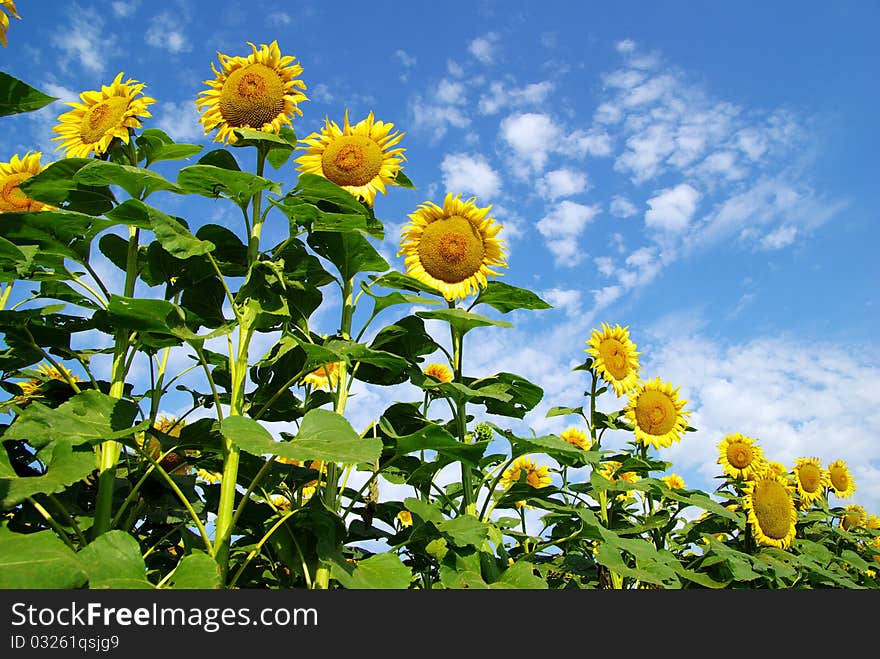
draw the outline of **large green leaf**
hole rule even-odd
[[[186,191],[212,198],[225,197],[229,198],[240,204],[244,204],[258,192],[267,190],[279,195],[281,191],[280,184],[259,176],[247,172],[230,170],[212,165],[199,164],[186,167],[179,171],[177,184]]]
[[[176,218],[169,216],[155,208],[135,199],[130,199],[106,215],[112,219],[124,222],[132,226],[150,229],[154,232],[158,241],[167,252],[178,259],[185,259],[195,256],[206,254],[214,250],[215,246],[212,242],[195,237],[183,223]]]
[[[549,309],[553,307],[531,291],[513,286],[497,280],[491,280],[486,287],[481,290],[471,307],[475,307],[480,304],[486,304],[503,313],[507,313],[517,309],[529,309],[534,310]]]
[[[122,439],[144,426],[147,422],[132,427],[138,408],[130,401],[114,398],[95,390],[85,390],[54,409],[33,401],[25,408],[3,436],[4,440],[13,439],[22,440],[39,449],[53,442],[59,442],[77,445],[88,442],[95,443],[105,440]]]
[[[438,530],[448,536],[456,546],[479,548],[488,536],[489,532],[489,525],[477,519],[474,515],[460,515],[454,518],[436,524]]]
[[[247,417],[233,416],[224,418],[220,425],[222,434],[243,450],[254,455],[270,454],[301,461],[316,460],[348,464],[376,462],[382,449],[381,439],[361,438],[343,416],[329,410],[313,409],[305,414],[295,437],[290,441],[278,442],[259,422]]]
[[[37,110],[57,100],[57,97],[50,96],[32,87],[26,83],[4,72],[0,72],[0,116],[5,116]]]
[[[51,589],[73,589],[82,587],[88,579],[76,554],[52,532],[48,530],[30,534],[17,534],[0,527],[0,589],[19,589],[28,590]]]
[[[183,190],[154,171],[133,166],[98,160],[94,160],[78,170],[74,176],[75,181],[93,186],[116,185],[122,188],[133,198],[142,199],[157,191],[167,191],[182,195]]]
[[[467,332],[476,327],[488,326],[513,327],[512,323],[505,321],[496,320],[482,315],[466,311],[458,308],[452,309],[443,309],[437,310],[417,311],[416,315],[424,319],[429,319],[440,320],[448,323],[462,334]]]
[[[175,143],[172,138],[158,128],[146,128],[136,138],[139,154],[139,159],[146,159],[145,165],[148,166],[155,162],[166,160],[178,160],[187,158],[198,153],[204,148],[200,145]]]
[[[37,246],[42,254],[55,254],[81,263],[88,260],[91,240],[96,235],[113,224],[109,221],[78,212],[63,210],[26,213],[3,213],[3,220],[0,224],[0,236],[19,246]]]
[[[426,284],[415,278],[396,271],[392,271],[379,276],[369,276],[374,284],[396,290],[404,290],[412,292],[425,292],[442,298],[442,293],[437,289]]]
[[[331,577],[337,580],[345,589],[361,589],[378,590],[407,589],[412,579],[412,571],[401,562],[400,558],[395,553],[383,552],[357,562],[352,570],[349,564],[333,563],[331,571]]]
[[[309,245],[318,253],[336,266],[343,280],[349,280],[361,272],[383,272],[389,269],[389,265],[363,234],[355,232],[344,233],[332,232],[319,232],[311,234],[308,238]]]
[[[221,588],[220,572],[219,567],[213,558],[201,550],[195,550],[190,554],[184,557],[168,579],[166,587],[176,589],[217,589]]]
[[[10,509],[30,496],[40,493],[51,494],[57,493],[91,473],[95,468],[95,455],[92,447],[74,447],[68,442],[53,442],[37,453],[37,457],[46,467],[45,472],[38,476],[18,476],[0,463],[0,509]],[[1,459],[5,460],[5,449],[0,446]]]
[[[75,180],[76,173],[82,168],[94,162],[93,158],[63,158],[48,165],[44,170],[22,182],[19,187],[29,197],[56,207],[97,216],[109,211],[113,207],[114,197],[109,186],[90,186]]]
[[[146,567],[137,541],[129,534],[120,530],[111,530],[97,538],[79,551],[78,556],[80,564],[88,579],[90,589],[151,589],[155,587],[146,579]]]
[[[540,577],[534,574],[534,565],[525,561],[518,561],[503,572],[499,578],[490,585],[490,588],[500,588],[504,587],[517,589],[540,590],[544,590],[548,589],[548,585],[546,581]]]

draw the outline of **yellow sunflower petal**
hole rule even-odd
[[[796,536],[797,515],[791,488],[786,478],[769,469],[765,469],[744,485],[745,507],[751,530],[757,544],[786,550]]]
[[[0,212],[37,212],[52,209],[53,207],[29,198],[19,187],[22,182],[41,172],[45,167],[39,162],[42,156],[41,152],[27,152],[23,158],[19,158],[18,154],[13,155],[9,162],[0,163]]]
[[[687,426],[686,417],[691,413],[683,409],[687,401],[678,398],[678,388],[663,382],[658,377],[637,386],[629,395],[629,399],[624,416],[634,425],[636,439],[645,445],[650,444],[657,448],[671,446],[673,442],[679,441]]]
[[[601,323],[601,329],[594,329],[587,343],[586,352],[591,355],[594,361],[593,366],[601,377],[613,387],[618,396],[622,395],[633,389],[638,383],[638,375],[639,365],[637,347],[630,339],[628,327],[623,327],[616,325],[612,327],[606,323]]]
[[[753,439],[738,433],[731,433],[724,437],[718,445],[719,455],[717,462],[722,466],[725,473],[735,478],[750,479],[757,473],[763,470],[767,463],[762,450]]]

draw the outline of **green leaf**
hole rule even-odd
[[[82,566],[76,554],[50,530],[27,534],[12,533],[0,527],[0,589],[19,589],[23,590],[52,589],[75,589],[83,586],[87,578]]]
[[[482,315],[469,312],[458,308],[446,309],[422,311],[417,311],[416,316],[426,319],[430,319],[441,320],[448,323],[463,335],[467,332],[476,327],[490,326],[507,327],[513,327],[512,323],[492,319]]]
[[[158,161],[178,160],[187,158],[198,153],[204,148],[200,145],[175,143],[172,138],[159,129],[149,128],[143,130],[136,139],[136,143],[139,149],[139,159],[145,159],[146,167]]]
[[[415,186],[401,168],[400,170],[398,170],[393,179],[395,184],[402,187],[406,189],[415,189]]]
[[[369,276],[374,284],[388,288],[398,290],[404,290],[412,292],[425,292],[442,298],[443,294],[438,290],[426,284],[415,278],[396,271],[392,271],[380,276]]]
[[[209,165],[233,171],[241,171],[240,167],[237,160],[234,155],[225,149],[220,148],[208,152],[199,159],[198,164],[205,165]]]
[[[526,289],[516,287],[497,280],[491,280],[486,287],[482,289],[470,308],[473,308],[480,304],[487,304],[504,314],[517,309],[527,309],[536,310],[553,308],[552,306],[543,300],[534,293]]]
[[[221,432],[230,441],[245,451],[254,455],[270,454],[300,461],[319,460],[346,464],[373,463],[377,461],[382,449],[381,439],[361,438],[343,416],[329,410],[314,409],[307,412],[302,419],[299,430],[293,440],[285,442],[276,441],[262,425],[251,418],[235,416],[224,418],[220,425]]]
[[[106,312],[108,318],[115,327],[146,332],[170,335],[174,335],[173,328],[177,328],[183,325],[185,318],[183,310],[178,306],[168,301],[161,299],[128,298],[111,294]]]
[[[46,467],[45,472],[38,476],[19,476],[0,465],[0,508],[8,510],[35,494],[54,494],[62,491],[68,486],[75,483],[89,474],[95,469],[95,454],[91,447],[74,447],[68,442],[55,442],[45,447],[37,453],[37,457]],[[0,444],[0,452],[5,454],[5,450]]]
[[[309,245],[320,255],[334,264],[339,271],[341,278],[345,281],[349,280],[359,273],[364,272],[383,272],[389,269],[389,265],[373,246],[365,236],[360,233],[319,232],[309,235],[308,240]]]
[[[466,444],[459,441],[441,426],[432,423],[413,433],[403,436],[395,436],[386,425],[382,426],[383,430],[395,439],[396,451],[398,455],[407,455],[418,451],[431,450],[458,460],[464,464],[476,467],[483,456],[487,443],[481,442]]]
[[[578,415],[583,415],[583,407],[572,408],[566,407],[554,406],[549,409],[546,414],[546,417],[564,416],[577,414]]]
[[[91,241],[97,234],[111,226],[111,222],[78,212],[63,210],[26,213],[3,213],[3,220],[0,224],[0,236],[19,246],[37,246],[42,254],[52,254],[68,258],[80,263],[88,260]]]
[[[151,589],[155,587],[146,579],[146,567],[137,541],[129,534],[120,530],[112,530],[103,534],[79,551],[78,556],[80,564],[87,575],[90,589]]]
[[[182,222],[171,217],[152,207],[143,204],[144,209],[147,213],[151,223],[152,229],[161,245],[173,256],[180,259],[185,259],[195,256],[207,254],[214,250],[215,245],[209,241],[196,238]]]
[[[257,192],[267,190],[276,194],[280,194],[281,190],[280,184],[259,176],[245,172],[226,169],[212,165],[199,164],[186,167],[179,171],[177,184],[186,191],[212,198],[226,197],[241,205],[248,202]]]
[[[500,578],[491,584],[489,588],[496,588],[503,587],[520,589],[541,590],[548,589],[548,585],[545,580],[534,574],[534,565],[526,561],[518,561],[503,572]]]
[[[48,165],[44,170],[22,182],[19,187],[28,197],[51,205],[61,209],[76,211],[95,216],[103,214],[112,208],[115,200],[109,186],[89,186],[75,180],[76,173],[82,168],[94,162],[93,158],[63,158]]]
[[[489,525],[482,522],[472,515],[466,514],[436,524],[438,530],[445,534],[456,546],[463,547],[471,546],[475,548],[479,548],[488,536]]]
[[[397,554],[389,552],[383,552],[357,562],[353,570],[349,571],[348,566],[334,563],[331,569],[331,577],[337,580],[345,589],[361,589],[376,590],[407,589],[412,579],[411,569],[403,564]]]
[[[201,550],[196,550],[182,559],[169,578],[165,587],[176,589],[221,589],[221,580],[219,567],[213,558]]]
[[[5,116],[37,110],[59,99],[58,98],[47,95],[24,82],[4,72],[0,72],[0,116]]]
[[[266,149],[282,147],[291,150],[296,146],[295,142],[292,144],[287,140],[280,136],[273,133],[247,128],[235,128],[234,132],[236,140],[229,145],[233,147],[261,146]]]
[[[508,439],[511,445],[511,453],[513,457],[530,454],[545,454],[568,465],[599,464],[602,455],[597,451],[587,451],[564,440],[554,435],[549,435],[538,437],[518,437],[510,431],[493,425],[497,432]]]
[[[428,503],[416,498],[408,497],[403,502],[406,509],[426,522],[432,523],[436,525],[442,523],[445,519],[441,510],[436,505]]]
[[[484,404],[488,413],[498,415],[522,419],[526,413],[532,410],[543,398],[543,390],[523,377],[512,373],[503,372],[493,376],[476,380],[470,383],[470,388],[478,392],[491,392],[492,395],[482,398],[478,396],[472,398],[473,402]],[[499,394],[506,394],[507,400],[500,399]]]
[[[116,185],[124,189],[132,198],[143,199],[157,191],[166,191],[181,195],[183,190],[157,173],[147,169],[100,160],[94,160],[78,170],[74,176],[74,181],[92,186]]]
[[[122,439],[149,425],[148,421],[132,426],[138,411],[136,404],[126,400],[113,398],[96,390],[90,389],[75,395],[57,408],[50,408],[36,401],[32,401],[9,427],[3,436],[4,440],[13,439],[22,440],[39,449],[54,442],[60,442],[72,445]]]

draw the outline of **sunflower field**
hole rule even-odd
[[[0,383],[3,389],[0,461],[0,587],[24,589],[497,589],[866,589],[880,586],[880,518],[860,506],[844,455],[829,465],[807,455],[785,465],[764,454],[759,439],[736,433],[717,438],[717,489],[691,489],[658,452],[699,432],[675,382],[641,378],[638,330],[607,319],[570,349],[584,388],[580,407],[551,407],[548,416],[566,417],[568,428],[557,435],[514,430],[545,396],[540,387],[511,371],[473,378],[467,362],[486,328],[509,328],[511,312],[537,314],[551,306],[534,292],[505,283],[506,247],[489,203],[451,194],[418,205],[398,235],[386,235],[381,209],[383,197],[408,187],[405,132],[376,116],[326,118],[322,130],[303,137],[295,132],[312,84],[297,59],[272,41],[203,64],[210,74],[194,103],[215,148],[177,142],[151,124],[150,84],[119,74],[60,110],[53,130],[60,158],[48,163],[41,152],[0,154]],[[354,427],[346,410],[354,385],[379,389],[404,385],[413,395],[380,410],[366,427]],[[26,82],[0,72],[0,115],[35,111],[58,101]],[[183,219],[162,204],[170,196],[192,198],[205,211]],[[239,209],[237,232],[208,220],[218,203]],[[317,333],[314,318],[338,298],[336,332]],[[10,20],[19,18],[13,0],[0,0],[0,38],[6,47]],[[187,396],[189,412],[168,416],[164,400],[172,394]],[[391,244],[406,266],[396,272],[376,247]],[[268,220],[285,226],[283,241],[267,241],[262,230]],[[118,286],[95,263],[96,252],[113,264]],[[615,412],[600,412],[602,396],[625,401]],[[613,435],[625,448],[607,448]]]

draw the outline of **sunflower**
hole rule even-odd
[[[532,460],[526,456],[521,456],[515,460],[513,464],[504,472],[501,481],[502,487],[507,488],[523,479],[534,488],[539,489],[547,486],[552,483],[552,479],[549,473],[549,467],[545,466],[539,466]]]
[[[819,500],[824,496],[825,488],[830,486],[828,471],[821,466],[821,461],[816,457],[801,457],[796,460],[793,470],[801,509],[806,511],[815,501]]]
[[[413,521],[412,514],[407,510],[401,510],[396,517],[400,524],[402,528],[408,527],[412,527]]]
[[[623,463],[618,461],[610,460],[603,463],[603,467],[598,471],[599,475],[612,482],[621,481],[630,483],[634,483],[638,481],[640,477],[634,472],[618,472]],[[633,494],[631,490],[627,490],[617,496],[616,500],[624,502],[632,498]]]
[[[51,139],[62,142],[55,150],[66,149],[66,157],[88,157],[93,153],[98,157],[106,152],[114,138],[118,138],[125,144],[129,143],[131,129],[141,128],[140,118],[147,118],[152,116],[146,108],[156,100],[142,95],[145,84],[132,79],[122,82],[123,73],[119,73],[111,84],[102,86],[100,91],[95,90],[83,92],[80,96],[82,103],[72,102],[66,104],[75,108],[59,116],[59,123],[52,130],[60,135]]]
[[[184,451],[180,452],[173,451],[166,453],[158,463],[168,473],[187,473],[191,470],[187,464],[187,453],[194,456],[198,453],[194,451],[188,452]],[[185,421],[172,417],[161,415],[153,424],[153,428],[162,433],[174,438],[179,438]],[[141,432],[136,436],[136,442],[141,449],[145,449],[153,460],[157,460],[163,453],[162,443],[155,437],[150,435],[148,441],[145,433]]]
[[[222,482],[222,474],[217,472],[210,471],[203,468],[196,469],[196,474],[199,479],[210,484],[217,484]]]
[[[732,477],[747,480],[766,467],[766,461],[762,449],[750,438],[739,433],[731,433],[724,437],[718,445],[719,455],[717,463],[722,465],[725,473]]]
[[[0,163],[0,212],[36,212],[50,209],[53,207],[28,198],[19,187],[22,182],[41,172],[45,167],[41,165],[40,160],[43,155],[39,152],[29,152],[21,159],[16,153],[7,163]]]
[[[0,42],[5,48],[7,45],[7,40],[6,35],[9,25],[9,18],[6,13],[7,12],[15,18],[20,19],[13,0],[0,0]]]
[[[602,323],[601,330],[594,329],[587,343],[588,347],[585,351],[593,357],[594,361],[593,365],[599,375],[613,387],[619,397],[637,386],[639,365],[637,347],[629,338],[628,327],[622,327],[616,324],[613,328],[606,323]]]
[[[686,485],[683,479],[680,475],[674,473],[663,477],[660,479],[671,489],[686,489]]]
[[[441,208],[432,202],[425,202],[410,216],[411,222],[404,227],[398,256],[404,255],[407,274],[439,290],[448,301],[462,299],[486,286],[488,276],[499,276],[491,267],[508,267],[503,251],[505,242],[497,237],[502,227],[489,216],[490,206],[477,208],[474,197],[462,202],[459,196],[448,193]]]
[[[850,498],[855,491],[856,487],[846,464],[843,460],[837,460],[828,465],[828,469],[830,488],[839,498]]]
[[[776,547],[785,550],[795,538],[797,516],[791,487],[787,480],[770,469],[764,469],[754,476],[753,480],[749,481],[744,485],[745,507],[754,538],[759,545]]]
[[[41,385],[46,382],[51,380],[55,380],[69,385],[71,382],[76,383],[83,381],[78,376],[74,374],[61,363],[57,367],[46,364],[41,364],[35,369],[40,376],[31,378],[29,380],[17,383],[22,392],[22,394],[14,399],[21,404],[25,404],[31,399],[39,397],[42,392]]]
[[[320,367],[305,375],[302,380],[302,384],[307,384],[319,389],[330,389],[335,388],[338,382],[341,362],[331,362]]]
[[[281,56],[277,40],[268,45],[262,44],[259,49],[251,42],[252,53],[246,57],[230,56],[217,52],[221,68],[219,72],[212,62],[215,79],[203,81],[210,87],[200,93],[196,103],[206,135],[216,128],[215,142],[234,143],[237,139],[234,133],[235,129],[246,128],[277,134],[284,124],[292,126],[292,115],[303,115],[297,104],[308,99],[303,92],[307,85],[298,78],[303,70],[294,56]]]
[[[575,427],[570,427],[560,433],[559,437],[570,444],[577,446],[585,450],[589,450],[592,444],[585,431],[582,430]]]
[[[284,513],[288,512],[291,508],[291,503],[288,497],[281,494],[274,494],[270,496],[270,502],[279,512]]]
[[[342,128],[326,117],[325,125],[320,132],[314,132],[302,141],[299,148],[307,152],[296,160],[300,172],[319,175],[348,190],[351,194],[372,206],[377,192],[385,194],[387,185],[397,185],[395,179],[405,160],[404,149],[397,146],[405,134],[392,131],[394,124],[375,120],[372,112],[354,126],[350,126],[347,109]]]
[[[438,363],[431,363],[424,369],[424,374],[442,383],[447,383],[452,381],[453,375],[450,369],[445,365]]]
[[[848,530],[855,527],[865,527],[867,522],[867,512],[862,506],[855,504],[850,504],[845,507],[844,515],[841,519],[841,525],[844,530]]]
[[[874,514],[869,514],[867,518],[865,526],[871,530],[880,530],[880,517]]]
[[[658,378],[642,383],[629,393],[629,401],[625,411],[625,417],[634,424],[636,439],[646,445],[650,444],[657,448],[671,446],[673,442],[681,440],[681,434],[686,430],[686,416],[691,413],[682,409],[687,401],[678,399],[678,388],[663,382]]]

